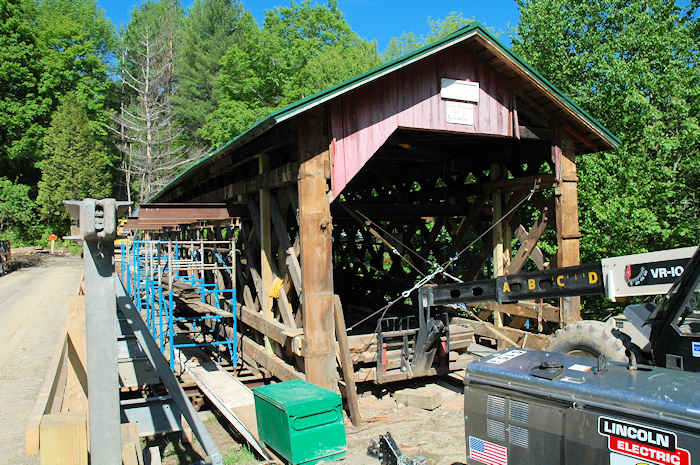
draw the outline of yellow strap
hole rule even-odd
[[[270,289],[269,296],[273,298],[279,298],[281,291],[283,283],[282,279],[278,277],[274,280]]]

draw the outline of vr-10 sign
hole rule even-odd
[[[691,465],[691,459],[689,451],[678,447],[676,434],[671,432],[643,425],[636,424],[617,419],[600,416],[598,424],[598,433],[608,438],[608,447],[611,452],[622,454],[661,465]]]

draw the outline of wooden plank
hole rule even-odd
[[[339,347],[341,367],[345,384],[345,392],[346,400],[350,414],[350,418],[354,426],[359,426],[362,420],[360,412],[356,388],[354,378],[354,369],[349,346],[342,306],[339,296],[336,294],[334,297],[334,312],[336,337]]]
[[[138,427],[136,423],[126,423],[121,425],[122,460],[122,465],[143,465],[142,455],[140,447],[140,441]]]
[[[515,304],[500,304],[494,301],[486,301],[473,304],[466,304],[468,308],[483,309],[491,311],[498,311],[512,315],[530,318],[537,318],[539,304],[531,302],[519,302]],[[546,321],[556,322],[560,322],[560,313],[558,308],[549,304],[542,304],[542,319]]]
[[[285,252],[285,262],[287,266],[287,270],[291,278],[300,300],[303,302],[303,293],[301,279],[301,267],[297,258],[296,252],[289,239],[287,225],[285,220],[274,197],[270,198],[270,207],[274,229],[281,247]]]
[[[241,336],[242,355],[244,360],[256,362],[263,366],[274,376],[283,381],[298,379],[306,380],[306,376],[302,373],[298,372],[295,368],[288,364],[280,358],[273,354],[269,354],[264,347],[256,343],[246,336]]]
[[[293,183],[297,180],[299,168],[299,163],[294,162],[269,170],[266,174],[257,176],[251,179],[234,183],[223,188],[223,195],[226,200],[232,199],[239,195],[244,195],[253,193],[262,189],[272,189],[281,187],[288,183]]]
[[[143,461],[144,465],[162,465],[162,462],[159,449],[156,445],[145,449],[144,448],[143,455]]]
[[[529,258],[532,259],[536,266],[539,270],[543,270],[545,267],[545,261],[543,253],[539,247],[535,246],[531,252]],[[516,229],[515,234],[519,241],[523,242],[527,239],[528,235],[528,231],[520,224]]]
[[[322,134],[325,120],[322,114],[310,114],[299,126],[299,152],[302,157],[298,184],[301,249],[302,285],[304,297],[303,305],[305,342],[304,349],[305,372],[309,382],[333,391],[336,385],[336,373],[333,300],[332,222],[327,194],[327,184],[325,174],[325,166],[329,161],[328,155],[329,139]]]
[[[68,296],[67,331],[67,354],[69,365],[63,402],[61,411],[67,413],[87,414],[88,410],[87,385],[87,358],[85,312],[85,295]]]
[[[547,214],[547,209],[545,208],[535,224],[529,231],[524,239],[521,238],[521,246],[516,254],[512,259],[510,264],[506,270],[506,274],[516,274],[520,272],[526,261],[528,259],[535,248],[538,241],[546,228],[548,219]]]
[[[258,300],[261,305],[264,318],[273,321],[274,317],[272,309],[273,305],[273,299],[270,292],[274,278],[272,269],[273,257],[272,251],[270,207],[270,190],[263,188],[259,190],[259,214],[258,237],[260,245],[260,254],[262,294],[258,294]],[[261,154],[259,158],[259,174],[264,175],[269,169],[269,158],[267,154]],[[265,336],[265,346],[268,351],[272,352],[272,346],[267,336]]]
[[[40,465],[88,465],[87,429],[85,416],[72,414],[46,414],[41,418],[40,433]]]
[[[252,252],[253,237],[257,236],[258,240],[261,240],[262,224],[258,207],[252,202],[247,202],[253,223],[251,239],[248,243],[246,248],[248,257],[248,268],[258,296],[258,304],[254,308],[262,307],[263,305],[262,301],[269,299],[272,303],[272,297],[270,294],[272,282],[279,274],[270,255],[266,255],[270,258],[264,260],[261,258],[261,263],[269,268],[270,278],[270,282],[266,288],[262,276],[258,274]],[[283,318],[293,321],[293,318],[290,318],[291,310],[285,296],[285,298],[278,301],[278,307],[280,307]],[[265,335],[265,347],[269,351],[281,354],[281,348],[271,343]],[[270,320],[275,320],[271,310],[267,314],[263,307],[263,315]],[[261,257],[263,253],[261,246]],[[269,226],[269,217],[268,219],[268,228]]]
[[[493,203],[493,213],[492,220],[495,225],[492,231],[492,253],[493,277],[495,278],[504,274],[504,264],[503,253],[504,249],[503,242],[503,233],[502,224],[498,223],[501,219],[503,215],[502,206],[503,208],[503,197],[501,191],[497,191],[492,195]],[[490,177],[492,181],[498,181],[502,176],[502,169],[500,164],[494,163],[490,167]],[[496,327],[502,327],[503,323],[501,313],[496,311],[492,314]]]
[[[65,384],[66,378],[61,375],[65,371],[67,347],[67,339],[65,331],[62,331],[60,339],[54,352],[54,356],[50,363],[33,409],[29,416],[25,433],[25,455],[34,455],[40,452],[40,433],[42,418],[45,414],[60,411],[60,404],[64,387],[60,386],[61,382]],[[61,394],[61,399],[55,399],[57,394]]]
[[[260,313],[245,306],[240,306],[239,311],[239,320],[249,326],[250,326],[271,339],[283,345],[287,343],[290,338],[303,334],[302,329],[289,328],[274,320],[266,320]]]
[[[522,347],[524,341],[524,347],[542,351],[548,344],[548,336],[523,331],[507,327],[497,328],[490,323],[476,320],[468,320],[470,325],[474,328],[476,334],[497,339],[506,342],[509,340],[513,342],[512,346]]]
[[[557,177],[559,184],[555,197],[555,212],[557,228],[557,266],[562,267],[580,265],[579,237],[577,183],[578,179],[576,173],[575,152],[573,141],[565,135],[561,137],[561,131],[557,131],[559,144],[552,148]],[[580,297],[566,297],[561,299],[562,317],[562,323],[567,324],[581,319],[580,310]]]
[[[200,350],[188,348],[182,350],[180,357],[185,364],[185,368],[203,393],[229,422],[259,453],[264,454],[263,446],[259,443],[255,410],[254,397],[251,390],[228,372],[212,361],[209,355]]]
[[[291,305],[288,300],[287,294],[284,289],[282,289],[278,298],[278,306],[282,320],[287,327],[294,329],[298,327],[295,321]]]

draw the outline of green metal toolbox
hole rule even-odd
[[[342,400],[339,394],[301,380],[294,380],[260,387],[253,389],[259,438],[288,461],[292,465],[313,465],[323,460],[331,461],[345,457],[346,451],[346,436],[343,419]]]

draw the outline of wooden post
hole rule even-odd
[[[503,275],[504,271],[503,246],[503,230],[502,223],[496,225],[492,231],[493,255],[492,253],[493,267],[493,272],[494,278]],[[495,223],[501,219],[503,212],[502,192],[498,189],[493,195],[493,222]],[[490,176],[492,181],[496,181],[500,179],[502,174],[500,164],[492,163],[490,169]],[[503,327],[502,316],[500,312],[494,310],[493,315],[494,323],[496,327]]]
[[[351,421],[354,426],[359,426],[362,420],[359,409],[359,405],[354,377],[354,368],[349,345],[341,302],[338,295],[334,295],[334,312],[336,337],[340,351],[340,357],[341,367],[345,384],[345,394]]]
[[[136,423],[121,424],[122,452],[122,465],[143,465],[138,428]],[[183,427],[187,424],[186,420],[182,422]]]
[[[272,270],[271,229],[270,204],[270,189],[259,189],[260,227],[259,236],[260,240],[262,293],[258,297],[261,304],[263,315],[266,320],[273,320],[273,299],[269,294],[274,278]],[[259,174],[264,175],[269,169],[269,158],[267,154],[260,154],[259,159]],[[266,335],[264,339],[266,349],[269,354],[273,352],[272,345],[269,339]]]
[[[326,167],[329,162],[329,138],[324,132],[326,122],[324,118],[310,113],[301,121],[298,133],[298,146],[301,163],[299,171],[298,190],[300,226],[302,282],[303,293],[304,363],[307,381],[330,390],[336,390],[336,370],[333,301],[332,226],[329,201],[326,195],[328,188],[326,177]]]
[[[62,412],[88,415],[87,382],[87,357],[85,311],[85,296],[68,296],[67,336],[67,356],[71,367],[68,371],[65,392],[62,407]]]
[[[86,419],[84,415],[62,414],[49,414],[42,417],[40,429],[40,465],[87,465],[88,461],[87,434]]]
[[[577,186],[578,180],[576,168],[574,144],[569,137],[560,132],[557,137],[558,143],[554,145],[552,150],[556,174],[557,184],[555,191],[555,211],[557,230],[557,242],[558,246],[557,267],[574,266],[580,264],[579,240],[581,236],[579,231]],[[562,321],[564,325],[581,319],[580,310],[580,297],[566,297],[561,299]]]

